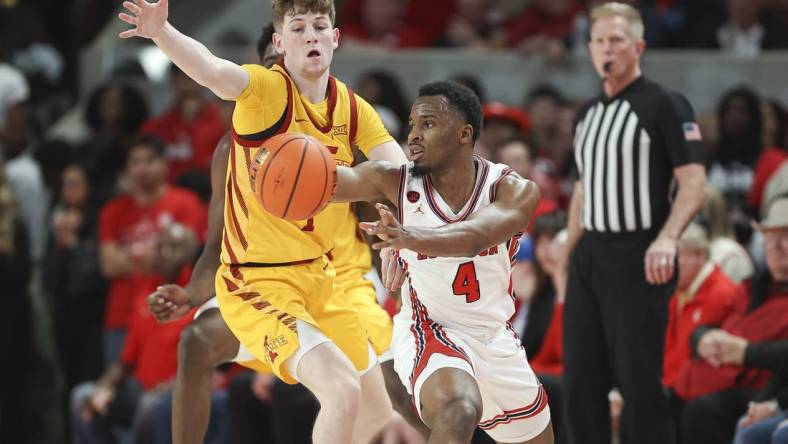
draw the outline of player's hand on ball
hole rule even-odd
[[[380,215],[380,220],[376,222],[361,222],[360,226],[366,233],[377,236],[382,242],[373,243],[371,247],[376,250],[390,247],[395,249],[404,248],[407,240],[407,232],[399,223],[394,216],[389,210],[386,205],[378,203],[376,207]]]
[[[159,323],[169,322],[180,318],[187,314],[192,307],[189,303],[189,299],[188,294],[184,288],[177,285],[167,284],[157,288],[157,290],[149,295],[147,301],[149,309]]]
[[[134,26],[134,28],[124,31],[119,34],[120,38],[142,37],[151,39],[156,38],[166,23],[168,16],[168,0],[160,0],[155,3],[149,3],[145,0],[134,0],[132,1],[124,1],[123,6],[130,14],[123,12],[118,15],[119,19]]]

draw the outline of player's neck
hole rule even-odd
[[[478,168],[473,156],[457,156],[455,162],[440,170],[430,173],[430,180],[435,189],[455,213],[460,211],[470,198],[475,186]]]
[[[643,75],[639,66],[635,66],[632,70],[618,77],[609,77],[605,79],[603,87],[605,92],[608,97],[613,97],[622,91],[633,82]]]
[[[288,68],[288,73],[295,83],[300,94],[312,103],[315,104],[319,103],[326,99],[328,90],[329,72],[328,68],[318,76],[307,75],[295,69],[292,70]]]

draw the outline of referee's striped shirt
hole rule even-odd
[[[659,230],[667,219],[670,209],[670,191],[674,168],[691,163],[700,163],[704,160],[700,132],[690,103],[680,94],[670,91],[647,79],[639,77],[615,96],[607,97],[604,93],[585,104],[577,113],[574,140],[575,162],[583,189],[583,209],[581,221],[585,231],[620,233]]]

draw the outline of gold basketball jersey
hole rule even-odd
[[[283,67],[275,64],[270,70],[258,65],[243,65],[251,78],[247,87],[237,99],[232,121],[234,145],[230,152],[225,189],[224,229],[221,261],[226,264],[263,263],[288,263],[314,259],[333,249],[336,238],[348,216],[349,203],[332,203],[314,217],[304,221],[290,221],[278,218],[265,211],[255,197],[249,173],[250,166],[257,149],[268,138],[281,133],[303,133],[316,138],[334,153],[338,165],[349,166],[353,163],[352,142],[366,155],[373,148],[392,139],[372,107],[341,82],[329,76],[327,99],[318,104],[313,104],[299,93],[295,83]]]

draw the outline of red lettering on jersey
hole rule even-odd
[[[278,356],[278,353],[272,351],[269,345],[268,340],[268,336],[267,334],[264,338],[263,345],[267,352],[270,361],[272,365]]]
[[[335,155],[338,151],[338,147],[332,146],[330,146],[326,145],[326,147],[331,153]]]

